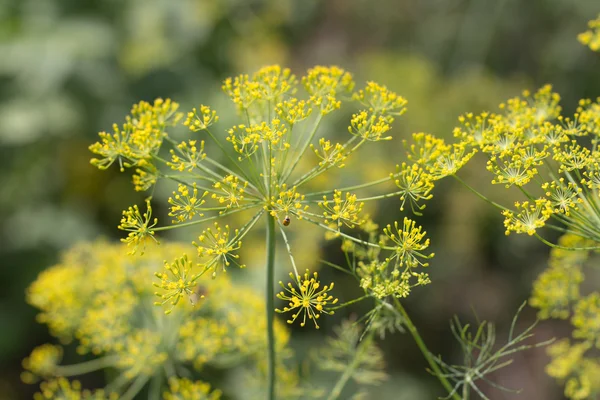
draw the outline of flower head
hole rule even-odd
[[[422,226],[416,226],[416,222],[405,217],[401,229],[398,222],[394,222],[393,230],[390,224],[383,230],[385,235],[394,243],[394,253],[391,259],[396,259],[400,266],[406,266],[412,268],[419,266],[427,267],[429,263],[424,263],[421,259],[428,259],[433,257],[435,253],[426,254],[422,252],[429,247],[430,240],[425,238],[426,232],[422,231]]]
[[[205,202],[204,198],[209,192],[204,192],[201,196],[195,183],[193,183],[191,188],[183,184],[179,184],[177,192],[173,192],[173,196],[169,197],[168,201],[171,206],[169,216],[174,217],[173,223],[178,223],[193,219],[196,216],[202,217],[204,215],[202,212],[202,207]]]
[[[328,293],[333,289],[334,284],[321,286],[317,272],[310,274],[308,269],[303,276],[298,275],[296,276],[292,273],[289,274],[295,284],[289,283],[285,285],[280,280],[280,284],[284,290],[277,294],[278,298],[289,302],[287,306],[282,309],[276,309],[277,312],[281,313],[293,311],[292,318],[286,322],[292,324],[302,313],[302,319],[301,326],[305,326],[307,317],[314,322],[316,328],[319,328],[317,321],[322,313],[330,315],[334,314],[334,311],[328,309],[328,305],[332,305],[337,303],[338,299]]]
[[[239,233],[238,229],[234,231],[234,237],[230,239],[230,229],[227,224],[223,230],[218,223],[214,223],[214,229],[206,228],[198,238],[198,242],[192,242],[197,248],[199,258],[205,258],[205,269],[213,269],[213,276],[216,276],[217,267],[220,265],[224,270],[233,262],[239,265],[236,260],[240,257],[234,252],[241,247],[241,241],[236,239]],[[239,266],[243,268],[244,264]]]
[[[35,348],[28,357],[23,360],[22,365],[26,372],[21,373],[21,379],[26,383],[33,383],[37,381],[38,377],[51,377],[55,375],[57,367],[62,360],[63,352],[62,347],[49,344],[45,344]]]
[[[582,44],[586,45],[593,51],[600,51],[600,14],[597,18],[588,22],[588,30],[578,35],[578,39]]]
[[[401,203],[400,210],[403,211],[406,201],[408,201],[414,214],[417,214],[426,207],[419,205],[419,201],[429,200],[434,196],[429,192],[434,188],[433,179],[419,164],[413,164],[410,166],[403,162],[402,166],[396,166],[397,171],[396,174],[390,174],[391,179],[400,190],[400,199]]]
[[[126,238],[120,239],[124,242],[128,244],[131,248],[130,254],[135,254],[139,245],[143,245],[148,238],[151,238],[156,241],[153,228],[158,222],[157,218],[152,219],[152,208],[150,203],[150,199],[146,199],[147,211],[142,214],[137,205],[128,208],[128,210],[123,211],[123,216],[119,225],[119,229],[130,232]]]
[[[201,163],[206,157],[204,150],[205,142],[200,140],[199,147],[197,140],[190,140],[186,142],[184,141],[177,145],[175,149],[171,149],[171,161],[166,164],[173,169],[182,172],[184,171],[191,172],[195,169],[200,168]]]
[[[522,233],[526,233],[529,235],[534,235],[537,229],[541,228],[554,212],[550,201],[544,198],[535,200],[533,203],[527,201],[521,203],[516,201],[515,206],[517,210],[517,214],[509,210],[505,210],[501,213],[505,218],[504,225],[506,228],[506,233],[508,236],[511,232]]]
[[[191,112],[188,112],[186,120],[184,121],[184,125],[188,127],[192,132],[200,131],[201,130],[205,130],[219,120],[216,111],[205,105],[200,105],[200,109],[199,111],[194,107]]]
[[[161,272],[156,272],[155,275],[160,281],[159,283],[153,282],[155,286],[163,291],[155,294],[160,297],[161,301],[156,303],[156,305],[164,305],[168,302],[172,307],[165,312],[169,314],[182,298],[187,297],[193,302],[193,296],[195,293],[198,285],[196,276],[192,273],[193,268],[193,264],[188,258],[185,254],[181,257],[176,259],[172,262],[164,261],[164,267],[165,271]],[[202,294],[200,298],[204,297]]]
[[[222,392],[219,390],[211,390],[211,385],[207,383],[199,381],[194,381],[184,378],[171,378],[169,381],[169,391],[163,394],[164,400],[217,400],[221,399]]]
[[[352,229],[355,225],[360,225],[365,221],[359,216],[364,206],[364,203],[357,200],[357,196],[348,192],[343,196],[341,191],[335,189],[332,200],[328,200],[326,196],[323,197],[323,201],[319,202],[319,206],[324,210],[323,215],[326,222],[336,224],[339,231],[344,224]]]

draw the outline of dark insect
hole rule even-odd
[[[283,221],[283,225],[286,226],[288,226],[289,225],[291,221],[290,217],[286,215]]]

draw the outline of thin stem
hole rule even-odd
[[[148,396],[149,396],[149,400],[160,400],[161,394],[162,378],[162,374],[160,373],[156,373],[153,377],[150,383],[150,386]]]
[[[534,233],[535,237],[537,238],[543,243],[553,248],[554,248],[571,251],[595,250],[600,250],[600,247],[596,246],[588,247],[567,247],[551,243],[542,237],[537,233]]]
[[[120,398],[122,400],[132,400],[140,391],[150,378],[149,375],[142,374],[137,377],[129,388]]]
[[[338,380],[326,400],[336,400],[341,393],[344,387],[354,372],[354,362],[347,367],[342,375]]]
[[[217,145],[220,148],[223,153],[229,160],[240,172],[245,177],[247,181],[251,181],[250,180],[248,176],[247,177],[244,171],[241,167],[238,162],[237,163],[234,159],[222,144],[212,133],[208,128],[204,130],[207,132],[207,133]]]
[[[182,227],[190,226],[200,224],[212,220],[220,218],[225,216],[256,207],[260,205],[260,203],[256,202],[251,204],[241,207],[233,209],[230,211],[222,213],[209,217],[204,218],[194,221],[183,223],[165,226],[154,228],[151,229],[154,231],[163,231],[167,230],[176,229]]]
[[[397,192],[387,193],[387,194],[369,197],[356,199],[356,201],[364,202],[365,201],[378,200],[397,196],[402,194],[406,192],[404,191],[399,191]]]
[[[55,371],[56,375],[66,377],[76,375],[80,375],[92,372],[109,367],[114,365],[119,358],[115,356],[107,356],[72,365],[58,366]]]
[[[318,226],[326,230],[334,233],[339,236],[346,238],[357,243],[362,244],[366,246],[378,248],[386,250],[395,251],[396,247],[384,246],[356,238],[352,236],[339,231],[319,222],[311,219],[304,216],[302,220],[309,222]]]
[[[268,358],[268,400],[275,400],[275,370],[276,366],[275,353],[274,320],[274,287],[273,283],[274,279],[275,255],[276,242],[275,231],[275,218],[267,212],[267,225],[266,242],[267,246],[266,287],[266,302],[267,324]]]
[[[394,297],[394,301],[398,310],[401,314],[404,320],[404,322],[412,336],[432,370],[442,385],[449,393],[453,392],[453,387],[446,378],[436,362],[432,356],[417,330],[416,326],[412,322],[406,311],[398,299]],[[461,400],[461,397],[457,393],[453,393],[452,398],[453,400]]]
[[[371,296],[367,294],[360,297],[341,304],[335,307],[329,308],[329,310],[337,310],[342,308],[359,302],[367,298],[371,297]]]
[[[340,395],[343,389],[347,383],[354,373],[358,363],[363,353],[367,347],[368,343],[371,339],[374,331],[372,330],[368,332],[368,337],[364,341],[360,341],[359,347],[357,348],[356,353],[352,361],[346,368],[332,389],[326,400],[336,400]]]
[[[294,271],[295,277],[297,277],[300,275],[297,269],[295,262],[287,236],[281,223],[281,222],[277,221],[288,252],[292,266]]]
[[[296,157],[290,168],[283,176],[282,182],[285,182],[293,172],[297,165],[301,159],[304,153],[309,146],[317,131],[323,116],[322,114],[319,114],[316,121],[313,129],[311,133],[299,152]]]
[[[240,179],[243,182],[247,182],[250,188],[254,189],[255,191],[259,192],[258,190],[252,182],[244,175],[245,176],[240,176],[220,163],[208,157],[204,159],[209,163],[216,167],[221,169],[225,172]]]
[[[298,187],[310,180],[316,177],[334,167],[333,163],[325,166],[318,165],[313,168],[306,173],[301,177],[296,180],[292,185]],[[349,151],[344,154],[347,158],[363,144],[367,140],[363,139],[353,148]],[[345,148],[354,142],[358,138],[355,136],[350,139],[344,144],[344,148]]]
[[[462,400],[469,400],[470,394],[470,386],[465,383],[466,384],[463,384],[462,396]]]
[[[344,192],[362,188],[373,186],[390,181],[392,177],[387,177],[378,180],[362,184],[350,186],[338,189],[325,190],[325,191],[309,193],[304,196],[306,197],[326,195],[330,194],[337,190]]]
[[[468,189],[482,199],[495,207],[496,207],[502,210],[509,210],[509,209],[489,199],[482,194],[478,191],[469,185],[456,175],[454,174],[455,175],[450,175],[453,177],[466,187]]]

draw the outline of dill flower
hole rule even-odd
[[[434,135],[422,133],[413,133],[412,138],[412,142],[404,141],[404,145],[407,150],[407,155],[408,160],[426,167],[432,167],[436,160],[441,156],[449,151],[449,146],[445,143],[443,139],[437,138]]]
[[[583,275],[579,269],[575,267],[557,268],[549,268],[542,273],[536,280],[533,286],[532,293],[529,303],[532,307],[539,309],[538,316],[543,319],[552,318],[567,319],[570,314],[570,306],[580,297],[579,285],[583,280]]]
[[[429,247],[430,240],[425,238],[426,232],[422,231],[422,227],[416,225],[416,222],[405,217],[401,229],[397,222],[394,223],[394,228],[390,225],[383,229],[384,233],[394,244],[394,253],[390,259],[395,260],[399,266],[406,266],[412,268],[419,266],[427,267],[429,264],[422,261],[433,257],[435,253],[425,254],[422,252]]]
[[[318,165],[322,167],[337,166],[338,168],[342,168],[345,166],[344,162],[347,157],[345,154],[345,149],[343,145],[339,143],[332,144],[329,140],[325,140],[323,137],[319,141],[319,150],[311,143],[311,147],[317,156],[321,160]]]
[[[51,333],[63,342],[76,342],[80,354],[92,353],[93,357],[80,363],[69,365],[62,364],[62,349],[60,345],[49,344],[38,347],[23,362],[23,380],[31,384],[43,378],[36,399],[103,399],[132,398],[146,386],[151,385],[161,392],[160,381],[171,399],[196,398],[202,393],[209,399],[218,399],[221,392],[202,383],[211,376],[205,373],[206,366],[219,369],[225,364],[263,363],[266,350],[264,300],[254,289],[231,283],[227,276],[214,280],[205,276],[196,280],[191,290],[199,297],[206,292],[207,300],[193,304],[181,301],[171,307],[171,315],[167,316],[153,305],[152,274],[166,259],[172,259],[184,252],[187,246],[168,243],[158,246],[148,246],[145,253],[132,258],[126,255],[124,245],[96,242],[77,246],[64,255],[59,264],[43,271],[27,290],[27,301],[40,310],[39,321],[52,327]],[[70,381],[64,378],[102,370],[107,371],[107,387],[92,391],[84,389],[77,380]],[[165,282],[166,290],[189,268],[189,260],[181,258],[177,263],[168,263],[164,272],[170,276]],[[279,351],[289,353],[287,346],[289,335],[284,326],[278,322],[275,326],[275,340]],[[178,374],[185,370],[189,371],[183,377]]]
[[[328,304],[334,305],[339,300],[328,293],[333,289],[334,284],[321,286],[317,271],[311,275],[308,269],[303,276],[291,274],[290,272],[290,276],[294,282],[296,287],[291,283],[284,285],[281,281],[279,282],[284,291],[279,292],[277,296],[279,299],[290,302],[282,309],[276,309],[278,313],[293,312],[291,319],[287,321],[291,325],[302,313],[302,319],[301,326],[305,326],[307,317],[314,323],[316,328],[320,328],[317,321],[322,313],[330,315],[334,314],[334,311],[328,309]]]
[[[279,219],[281,216],[289,218],[290,215],[296,216],[300,220],[304,211],[308,210],[309,206],[301,204],[305,200],[305,196],[297,192],[297,188],[295,187],[288,189],[285,184],[280,187],[276,188],[277,195],[271,197],[270,205],[265,208],[270,211],[270,215]]]
[[[418,205],[421,200],[429,200],[434,196],[430,193],[434,186],[432,177],[419,166],[419,164],[414,164],[410,167],[404,162],[402,166],[396,165],[397,173],[389,175],[400,190],[400,199],[401,203],[400,210],[403,211],[407,199],[413,212],[418,215],[420,211],[424,209],[426,205]]]
[[[200,140],[199,147],[197,140],[190,140],[186,142],[184,141],[177,145],[175,149],[170,149],[171,157],[171,161],[166,164],[174,170],[182,172],[184,171],[191,172],[195,169],[199,169],[202,161],[206,158],[206,154],[204,151],[205,142]]]
[[[582,44],[586,45],[593,51],[600,51],[600,14],[596,19],[589,21],[588,24],[589,30],[579,34],[578,39]]]
[[[23,360],[22,365],[26,371],[21,374],[21,379],[26,383],[32,384],[38,380],[38,377],[51,377],[53,376],[58,365],[62,361],[63,351],[61,347],[49,344],[45,344],[35,348],[28,357]]]
[[[105,393],[102,389],[93,391],[86,390],[82,390],[80,382],[76,380],[70,381],[62,377],[45,382],[40,385],[41,392],[35,393],[33,398],[34,400],[57,399],[74,400],[89,399],[106,400],[104,399],[115,400],[119,397],[114,393],[108,396]]]
[[[238,236],[238,230],[234,231],[234,237],[230,238],[231,230],[227,224],[223,230],[215,221],[214,229],[206,228],[198,238],[198,242],[192,242],[197,248],[199,258],[206,258],[205,268],[214,270],[213,274],[216,275],[216,270],[218,265],[222,266],[223,270],[230,265],[232,261],[237,264],[236,260],[239,256],[233,253],[241,247],[241,241],[236,241],[235,237]]]
[[[335,299],[328,293],[332,285],[321,287],[316,276],[302,280],[298,272],[286,230],[295,230],[298,224],[289,225],[293,218],[320,228],[329,236],[369,247],[368,253],[391,252],[390,260],[408,270],[391,272],[397,293],[407,295],[415,280],[422,284],[429,281],[428,276],[411,270],[433,255],[421,253],[429,244],[420,228],[411,221],[409,237],[401,236],[393,246],[386,246],[374,232],[369,232],[368,243],[353,232],[367,220],[362,214],[366,202],[397,196],[413,205],[429,198],[434,180],[454,173],[471,158],[475,150],[465,145],[447,145],[423,136],[420,148],[413,149],[421,170],[401,171],[370,182],[358,182],[352,186],[339,187],[326,175],[331,169],[342,168],[366,146],[375,146],[392,139],[392,122],[406,111],[407,100],[381,84],[370,81],[357,91],[351,73],[336,66],[315,66],[299,79],[287,68],[272,64],[253,73],[225,79],[222,88],[234,104],[238,119],[222,127],[218,111],[204,104],[184,114],[178,112],[178,105],[174,101],[158,99],[153,104],[142,102],[134,106],[121,127],[116,124],[113,136],[101,132],[99,142],[89,147],[98,156],[91,162],[103,169],[118,161],[121,170],[132,168],[143,170],[134,180],[136,189],[151,190],[161,179],[175,185],[169,199],[171,224],[158,225],[148,200],[146,214],[134,206],[125,211],[119,228],[128,231],[127,241],[134,253],[138,246],[168,230],[213,222],[214,228],[202,227],[202,232],[193,243],[197,250],[198,261],[179,257],[165,263],[166,268],[156,273],[159,301],[154,302],[173,314],[182,304],[207,304],[212,294],[208,292],[201,303],[196,301],[203,296],[196,289],[205,275],[216,277],[219,267],[224,270],[232,264],[243,267],[239,254],[243,238],[259,226],[266,226],[266,274],[269,283],[274,280],[275,248],[278,241],[285,245],[298,287],[287,287],[283,294],[291,304],[283,310],[293,311],[292,322],[302,313],[304,327],[307,316],[316,324],[320,315],[334,312],[329,307]],[[276,355],[273,339],[273,285],[267,284],[269,348],[268,355],[269,397],[273,399]],[[346,137],[337,142],[323,129],[331,113],[352,106]],[[101,315],[97,319],[115,331],[106,333],[105,342],[86,337],[97,352],[108,351],[114,335],[123,335],[128,325],[120,318],[112,324]],[[178,142],[172,139],[170,129],[182,120],[193,138]],[[378,195],[361,198],[357,191],[380,190]],[[382,187],[391,180],[397,184],[399,191],[391,191]],[[121,315],[127,315],[134,301],[122,307]],[[233,222],[213,221],[233,217]],[[211,154],[212,144],[219,153]],[[168,151],[170,160],[161,158]],[[191,302],[179,301],[188,296]],[[126,293],[131,299],[135,293]]]
[[[200,105],[200,110],[199,111],[194,107],[191,112],[188,112],[187,117],[183,124],[189,128],[191,132],[196,132],[201,130],[205,130],[219,120],[216,111],[205,105]]]
[[[175,217],[173,223],[182,222],[193,219],[197,214],[200,218],[204,215],[202,212],[202,207],[205,203],[204,197],[209,193],[205,192],[199,196],[198,188],[194,182],[191,188],[191,192],[188,186],[183,184],[179,184],[177,192],[173,192],[173,196],[168,198],[168,202],[171,206],[169,216]]]
[[[152,219],[152,211],[150,199],[146,200],[147,211],[142,214],[137,205],[130,207],[124,212],[118,228],[129,232],[128,236],[121,240],[129,245],[133,249],[129,252],[134,255],[139,245],[144,243],[147,238],[151,238],[155,240],[153,228],[157,225],[158,219],[156,218]]]
[[[364,89],[358,91],[353,97],[366,106],[368,106],[371,112],[379,113],[385,115],[392,115],[399,116],[406,112],[406,107],[407,101],[402,96],[398,96],[396,93],[389,91],[387,87],[371,81],[369,81]]]
[[[193,265],[185,254],[171,263],[165,261],[164,265],[166,272],[156,272],[155,276],[160,279],[160,283],[152,283],[158,288],[164,290],[164,293],[157,292],[156,295],[160,297],[162,301],[158,305],[163,305],[169,301],[174,308],[183,297],[192,299],[197,286],[193,277],[192,272]],[[173,311],[171,307],[167,312]],[[201,298],[205,297],[202,294]]]
[[[534,235],[537,229],[542,228],[553,213],[552,204],[548,199],[538,199],[531,203],[527,201],[521,203],[516,201],[515,206],[518,211],[517,214],[509,210],[506,210],[501,213],[505,216],[504,226],[506,227],[506,235],[510,235],[510,232],[522,233],[526,233],[529,235]]]
[[[542,189],[546,191],[546,196],[550,198],[555,212],[569,215],[570,210],[577,210],[579,204],[583,203],[583,200],[580,196],[582,192],[582,188],[571,182],[565,183],[565,178],[559,178],[558,181],[547,182],[542,185]]]
[[[210,196],[214,199],[217,200],[219,204],[225,204],[225,208],[228,209],[234,206],[238,207],[240,206],[240,202],[244,200],[244,195],[245,189],[248,185],[248,182],[240,182],[238,177],[231,175],[227,175],[220,182],[215,182],[213,186],[217,191]]]
[[[165,392],[163,396],[164,400],[220,400],[222,394],[220,390],[211,390],[210,384],[199,381],[191,381],[185,378],[171,378],[169,381],[169,391]]]
[[[600,348],[600,293],[593,293],[580,299],[575,306],[572,319],[572,323],[575,329],[573,332],[573,337],[590,341],[595,344],[596,347]]]
[[[443,152],[434,160],[432,165],[428,169],[429,174],[431,175],[433,179],[439,179],[456,174],[474,155],[477,151],[475,149],[468,151],[466,144],[455,144],[448,148]]]
[[[340,230],[343,224],[351,228],[364,222],[364,220],[360,218],[360,214],[364,206],[364,202],[357,202],[357,195],[346,192],[345,198],[340,191],[335,189],[332,200],[328,200],[326,196],[323,197],[323,201],[318,204],[324,210],[323,214],[325,221],[337,224],[337,229]]]

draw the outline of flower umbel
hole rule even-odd
[[[127,238],[120,239],[124,242],[128,244],[131,248],[130,254],[135,254],[139,245],[143,245],[147,238],[151,238],[155,241],[153,228],[159,223],[157,218],[152,219],[152,209],[150,199],[146,199],[147,211],[142,214],[137,205],[130,207],[125,211],[123,211],[123,216],[119,225],[118,228],[129,232]]]
[[[334,284],[326,285],[321,287],[317,271],[311,275],[307,269],[303,276],[298,275],[296,276],[291,272],[290,275],[295,284],[289,283],[285,285],[280,280],[280,285],[285,290],[278,293],[277,297],[282,300],[290,302],[282,309],[276,309],[278,313],[293,312],[292,318],[286,322],[292,324],[302,313],[302,319],[301,326],[305,326],[307,318],[312,321],[317,329],[320,328],[317,321],[322,313],[330,315],[334,314],[334,310],[328,310],[328,305],[334,305],[339,300],[328,293],[333,289]]]

